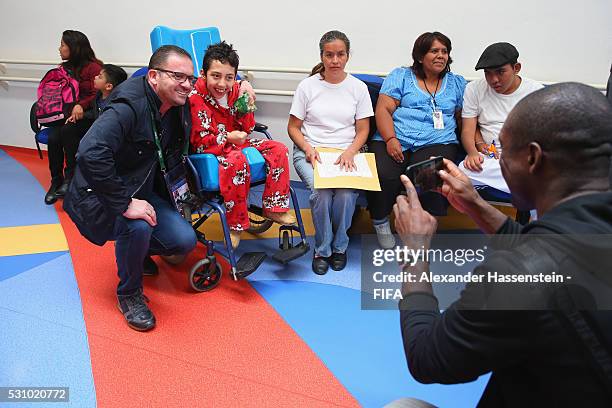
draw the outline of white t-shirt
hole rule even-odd
[[[521,78],[521,83],[517,89],[511,94],[507,95],[497,93],[489,86],[484,78],[482,78],[468,83],[465,89],[462,112],[462,118],[472,118],[477,117],[480,128],[484,140],[488,145],[495,141],[496,148],[501,151],[498,139],[499,134],[508,115],[513,108],[522,98],[535,91],[543,88],[543,85],[536,81],[525,78]]]
[[[356,134],[355,124],[356,120],[374,116],[370,97],[365,83],[349,74],[341,83],[333,84],[323,81],[319,73],[301,81],[296,90],[290,110],[290,114],[303,121],[301,130],[307,142],[313,146],[321,146],[345,149],[354,141]]]

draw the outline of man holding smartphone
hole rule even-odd
[[[461,383],[475,380],[480,374],[493,373],[478,405],[482,407],[515,406],[519,407],[544,406],[567,407],[584,406],[588,396],[588,407],[612,407],[612,308],[599,306],[611,300],[612,278],[608,267],[612,262],[612,194],[609,177],[612,151],[612,107],[600,92],[583,84],[561,83],[535,92],[520,101],[509,115],[499,137],[504,149],[500,159],[501,170],[512,194],[514,204],[518,209],[537,208],[541,218],[523,228],[479,197],[467,176],[448,160],[444,161],[445,169],[439,173],[443,181],[441,191],[457,210],[470,216],[484,233],[497,235],[508,244],[506,250],[492,252],[474,272],[495,271],[510,275],[534,275],[551,266],[558,272],[570,277],[566,284],[505,287],[488,283],[468,283],[458,300],[441,313],[429,282],[407,282],[403,284],[400,306],[401,326],[408,366],[415,379],[424,383]],[[437,227],[436,219],[422,208],[413,185],[406,176],[401,176],[408,195],[398,197],[394,208],[396,229],[406,246],[427,247]],[[597,290],[576,297],[571,284],[582,283],[578,278],[597,282]],[[427,271],[429,267],[425,260],[404,266],[403,272]],[[545,246],[537,241],[538,233],[548,237]],[[601,238],[578,239],[585,234],[596,235]],[[521,244],[525,238],[535,245]]]

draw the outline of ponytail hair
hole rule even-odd
[[[323,73],[325,69],[323,64],[324,63],[320,62],[318,64],[313,67],[311,72],[309,76],[314,76],[312,75],[321,74],[323,77]]]
[[[323,56],[324,46],[326,44],[334,41],[339,40],[343,41],[346,47],[347,55],[350,51],[350,42],[348,38],[345,34],[341,32],[336,30],[332,30],[325,33],[321,38],[319,44],[320,54],[321,58]],[[314,66],[311,72],[310,76],[320,74],[323,79],[325,78],[324,74],[325,68],[323,63],[319,62],[318,64]]]

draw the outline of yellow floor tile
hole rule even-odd
[[[45,224],[25,226],[0,228],[0,256],[9,256],[49,252],[62,251],[68,250],[68,246],[61,224]]]

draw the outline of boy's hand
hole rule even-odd
[[[482,170],[482,166],[481,164],[484,160],[483,156],[478,153],[474,154],[471,154],[466,157],[464,161],[464,165],[466,169],[476,172],[481,172]]]
[[[227,141],[236,145],[237,146],[243,145],[248,135],[246,132],[240,131],[231,131],[227,136]]]

